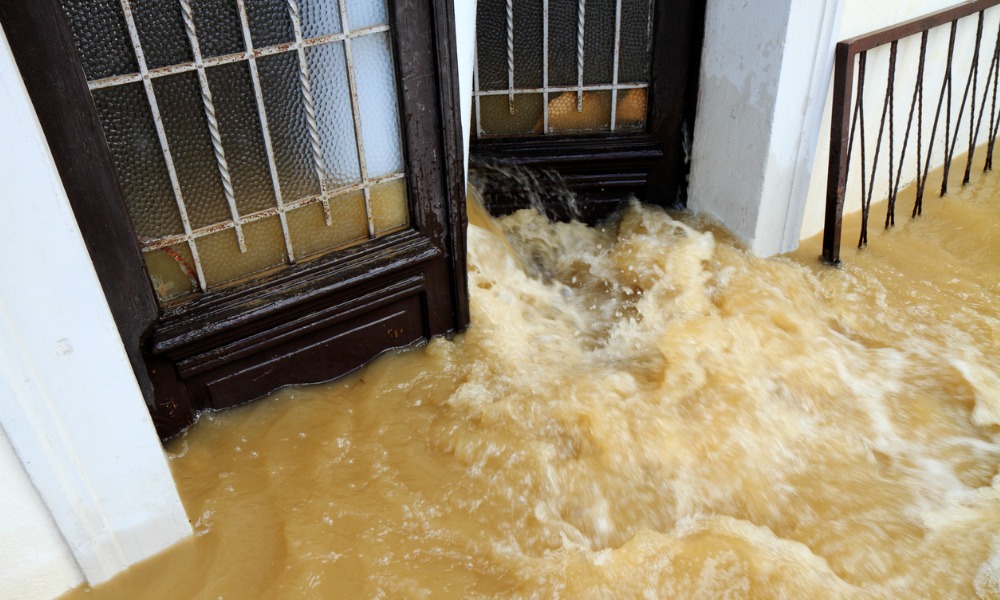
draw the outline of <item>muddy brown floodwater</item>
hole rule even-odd
[[[331,384],[284,390],[238,410],[202,415],[197,425],[168,445],[172,469],[197,535],[93,590],[79,589],[71,595],[87,598],[918,598],[1000,598],[1000,181],[991,175],[946,199],[929,198],[923,217],[873,235],[867,251],[852,250],[855,228],[846,226],[843,269],[822,267],[816,239],[793,256],[762,260],[739,248],[718,227],[634,204],[605,228],[549,222],[528,210],[493,223],[474,206],[468,241],[473,324],[465,334],[381,358],[355,375]]]

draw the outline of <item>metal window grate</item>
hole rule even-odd
[[[203,291],[225,282],[206,275],[206,266],[198,241],[223,231],[232,230],[239,253],[246,254],[250,243],[244,229],[250,224],[276,216],[279,221],[284,264],[293,264],[302,258],[296,250],[296,233],[288,213],[316,204],[320,205],[324,224],[332,230],[336,224],[330,203],[359,194],[363,201],[366,235],[345,243],[339,239],[323,252],[378,237],[408,225],[408,210],[389,210],[390,220],[378,216],[388,212],[373,205],[373,189],[400,191],[406,203],[396,91],[381,94],[395,123],[395,163],[380,158],[377,173],[370,170],[365,151],[365,135],[382,135],[377,122],[363,119],[352,44],[373,40],[388,47],[389,28],[384,0],[365,3],[336,0],[322,4],[312,0],[270,0],[267,4],[275,11],[282,7],[291,24],[292,39],[256,47],[254,40],[261,32],[255,29],[245,0],[234,0],[227,9],[235,12],[241,50],[210,57],[201,51],[204,44],[217,46],[215,25],[197,13],[202,5],[188,0],[172,0],[160,4],[156,10],[178,10],[192,59],[151,68],[147,57],[150,50],[149,33],[144,37],[132,0],[106,0],[91,5],[75,0],[62,0],[88,74],[92,94],[140,83],[142,87],[182,230],[140,236],[140,245],[146,255],[163,250],[191,280],[190,291]],[[184,176],[176,162],[184,142],[171,135],[162,110],[160,84],[187,73],[196,75],[203,115],[226,205],[225,218],[219,213],[207,224],[193,222]],[[213,92],[222,92],[208,74],[242,62],[249,71],[255,126],[262,142],[273,205],[241,211],[241,197],[234,183],[232,157],[220,121],[222,107]],[[283,189],[280,173],[287,161],[276,147],[259,64],[260,60],[287,54],[295,58],[299,92],[315,179],[314,193],[301,194],[301,190]],[[306,49],[342,48],[350,107],[337,107],[319,91]],[[344,144],[342,140],[332,140],[321,122],[321,100],[340,114],[349,114],[357,165],[355,181],[334,175],[343,156],[327,148],[330,143]],[[132,55],[118,59],[121,64],[131,65],[132,71],[93,77],[96,52],[114,53],[96,43],[87,48],[86,35],[99,38],[123,18],[121,36],[126,39]],[[339,31],[306,37],[302,10],[324,15]],[[228,279],[241,278],[275,264],[255,263]],[[380,65],[395,83],[390,53],[386,51]],[[351,30],[348,19],[356,13],[362,21],[380,21]],[[157,292],[163,301],[181,295]],[[102,11],[103,20],[94,17],[86,11]],[[208,23],[209,34],[198,31]],[[381,19],[367,14],[381,12]],[[81,27],[93,28],[81,35]],[[329,18],[339,12],[339,20]],[[182,256],[185,247],[190,256]]]
[[[645,129],[647,92],[649,81],[654,4],[651,0],[480,0],[474,76],[474,107],[477,137],[563,133],[641,131]],[[533,79],[538,85],[523,85]],[[497,103],[505,96],[505,105]]]

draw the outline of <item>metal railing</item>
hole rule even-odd
[[[859,141],[862,222],[858,248],[868,244],[868,220],[882,150],[887,147],[888,201],[885,228],[894,226],[896,202],[901,185],[907,150],[914,140],[916,198],[911,216],[921,215],[922,203],[936,143],[941,147],[943,170],[940,195],[947,193],[948,179],[960,137],[963,117],[967,117],[968,143],[963,185],[969,182],[974,156],[989,100],[985,170],[992,169],[992,157],[1000,122],[997,112],[997,90],[1000,77],[1000,30],[999,26],[985,80],[980,88],[980,77],[985,10],[1000,4],[1000,0],[975,0],[837,43],[836,50],[826,203],[822,258],[830,264],[839,264],[844,204],[855,139]],[[886,89],[869,172],[865,125],[865,88],[869,51],[888,44],[889,48],[886,75]],[[900,40],[920,35],[919,57],[901,145],[897,146],[895,87]],[[932,30],[948,26],[949,30],[945,64],[933,111],[927,115],[932,121],[928,141],[924,137],[924,89],[928,60],[928,41]],[[967,76],[958,106],[953,106],[956,50],[960,20],[976,18],[975,36]],[[941,141],[936,140],[942,124],[944,136]]]

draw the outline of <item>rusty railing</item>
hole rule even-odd
[[[824,235],[822,257],[828,263],[839,264],[843,211],[852,151],[856,134],[859,139],[861,175],[862,224],[858,247],[866,246],[868,239],[868,219],[880,155],[884,146],[888,145],[888,203],[885,228],[894,225],[895,202],[899,191],[908,144],[915,133],[916,195],[912,217],[921,214],[923,197],[931,165],[931,158],[943,111],[944,123],[942,196],[947,192],[949,173],[959,139],[963,115],[968,104],[968,149],[963,184],[969,182],[973,157],[987,104],[990,99],[987,153],[984,170],[992,169],[992,155],[1000,123],[1000,117],[997,113],[997,90],[1000,77],[1000,28],[997,35],[977,111],[977,89],[979,85],[980,58],[986,9],[1000,4],[1000,0],[975,0],[837,43],[836,51]],[[864,100],[868,51],[890,44],[886,83],[886,94],[882,104],[880,122],[869,174],[866,159]],[[896,156],[895,85],[898,45],[901,40],[920,34],[920,49],[916,77],[898,160]],[[928,40],[931,29],[950,26],[946,62],[934,112],[929,141],[924,146],[924,76],[928,53]],[[953,68],[959,20],[978,15],[973,53],[956,118],[953,123]],[[855,72],[858,91],[854,95]]]

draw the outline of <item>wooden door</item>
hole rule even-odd
[[[705,0],[479,0],[477,18],[477,63],[475,75],[473,165],[486,188],[484,194],[492,212],[504,213],[524,206],[530,195],[540,193],[542,203],[561,201],[545,189],[563,183],[582,200],[582,217],[593,220],[604,215],[630,194],[663,206],[683,206],[686,201],[686,182],[697,94],[697,82],[705,15]],[[530,171],[527,177],[508,177],[502,171],[511,164]],[[524,190],[524,182],[540,178],[540,190]]]
[[[159,435],[167,438],[192,422],[198,410],[224,408],[255,399],[285,385],[326,381],[364,364],[382,351],[464,328],[468,321],[464,234],[465,218],[451,4],[446,0],[13,0],[0,6],[0,18],[34,103]]]

